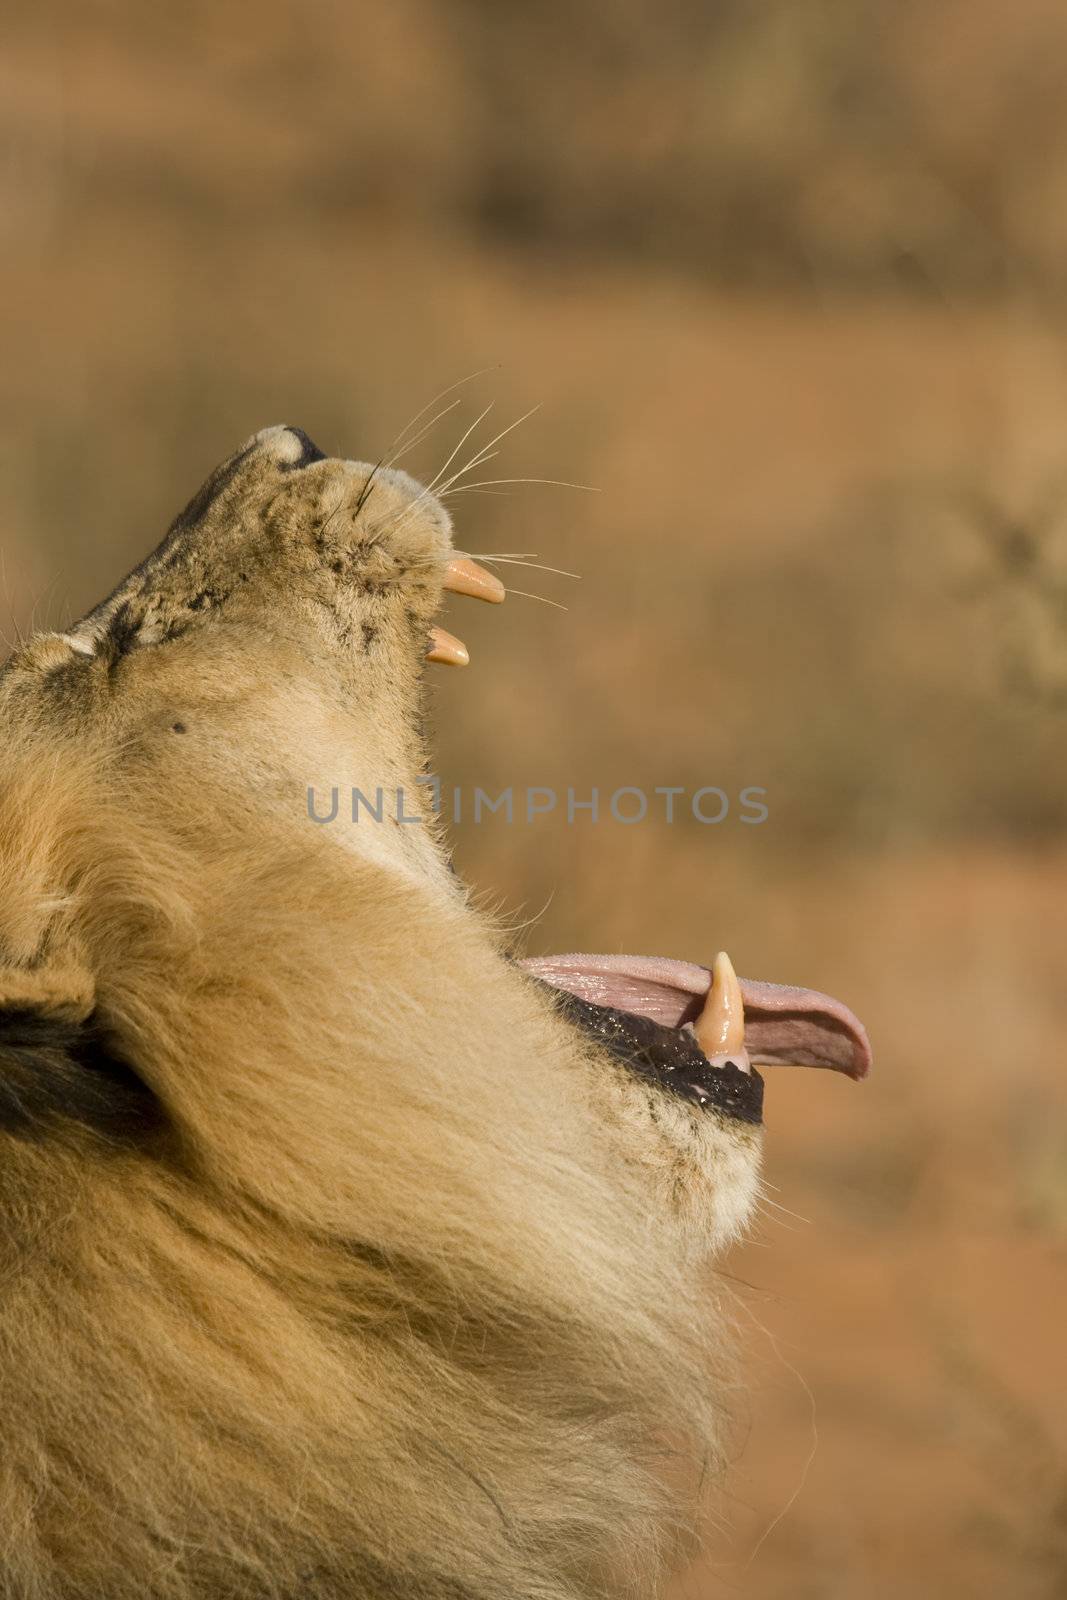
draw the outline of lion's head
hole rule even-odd
[[[720,1459],[727,1388],[723,1313],[699,1259],[742,1229],[756,1191],[762,1086],[748,1055],[866,1070],[866,1042],[852,1014],[821,995],[735,981],[731,970],[628,957],[565,956],[518,964],[464,897],[428,803],[420,712],[426,655],[456,655],[455,641],[429,638],[444,586],[492,593],[492,582],[456,558],[442,505],[403,473],[326,458],[299,430],[264,430],[214,473],[153,554],[72,631],[30,639],[0,675],[0,1418],[0,1591],[16,1600],[582,1600],[654,1594],[683,1540],[696,1480]],[[331,827],[311,820],[307,794],[345,796]],[[352,789],[370,802],[351,819]]]

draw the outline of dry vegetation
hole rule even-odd
[[[819,1074],[777,1074],[768,1089],[770,1209],[759,1239],[731,1264],[757,1381],[750,1430],[711,1560],[684,1593],[764,1600],[877,1600],[950,1594],[1048,1600],[1067,1588],[1067,1424],[1062,1347],[1067,1305],[1067,1143],[1062,1069],[1067,931],[1067,319],[1064,314],[1067,16],[1052,0],[882,3],[475,5],[472,0],[302,7],[266,0],[257,7],[54,3],[11,19],[0,88],[6,155],[0,174],[5,361],[0,376],[5,630],[68,618],[121,575],[223,451],[263,422],[297,421],[327,448],[373,456],[438,388],[487,366],[407,465],[431,474],[484,403],[497,402],[480,436],[540,404],[482,477],[553,477],[597,486],[595,494],[528,484],[455,497],[461,539],[476,551],[529,551],[584,578],[500,569],[569,611],[514,597],[507,614],[462,619],[475,665],[437,688],[442,774],[468,784],[766,786],[768,824],[460,826],[460,866],[526,930],[528,947],[636,948],[701,958],[726,941],[742,970],[836,988],[869,1020],[878,1075],[863,1091]]]

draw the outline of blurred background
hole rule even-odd
[[[766,788],[767,822],[699,825],[685,809],[635,826],[556,815],[455,827],[459,867],[534,952],[583,947],[709,959],[725,944],[741,972],[830,989],[870,1025],[877,1075],[862,1089],[827,1073],[768,1072],[767,1207],[755,1240],[729,1260],[753,1386],[705,1561],[677,1592],[687,1600],[872,1600],[952,1595],[1038,1600],[1067,1593],[1067,1147],[1063,1046],[1067,1003],[1067,10],[1051,0],[541,0],[138,4],[45,0],[8,14],[0,70],[0,519],[3,634],[65,624],[143,555],[215,462],[262,424],[299,423],[328,451],[375,460],[434,395],[467,378],[422,418],[451,405],[403,463],[430,478],[476,421],[454,467],[537,406],[450,495],[461,547],[529,561],[496,569],[519,590],[503,613],[462,605],[450,621],[472,648],[469,671],[434,676],[438,769],[447,784],[505,786]]]

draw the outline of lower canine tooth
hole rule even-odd
[[[730,959],[725,952],[719,952],[713,965],[711,982],[702,1012],[693,1025],[697,1041],[712,1066],[723,1066],[730,1062],[745,1072],[751,1069],[744,1041],[744,1012],[740,986]]]
[[[430,646],[426,656],[427,661],[457,666],[465,666],[469,664],[469,653],[466,646],[457,638],[438,626],[433,626],[430,631]]]

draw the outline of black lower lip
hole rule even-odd
[[[639,1015],[609,1007],[598,1006],[563,991],[556,991],[562,1014],[622,1061],[635,1075],[695,1105],[740,1122],[757,1125],[762,1123],[763,1080],[755,1070],[746,1072],[728,1062],[724,1067],[712,1067],[689,1031],[664,1026]]]

